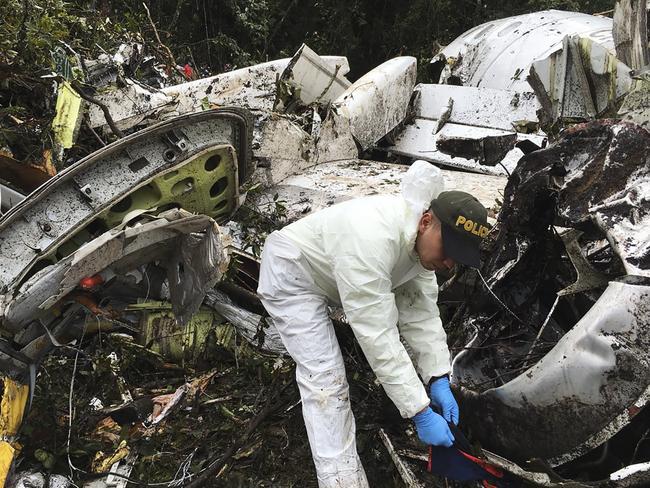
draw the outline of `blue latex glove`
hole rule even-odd
[[[446,421],[438,414],[434,412],[431,408],[427,407],[427,409],[419,413],[413,418],[419,438],[423,442],[428,445],[451,447],[454,441],[454,437]]]
[[[438,408],[444,419],[457,425],[459,421],[459,407],[451,391],[448,377],[444,376],[431,383],[429,392],[431,400],[434,406]]]

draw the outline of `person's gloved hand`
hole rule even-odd
[[[429,392],[433,405],[439,409],[444,419],[457,425],[459,420],[459,407],[451,391],[448,377],[444,376],[431,383]]]
[[[419,438],[423,442],[428,445],[451,447],[454,441],[454,437],[447,423],[443,417],[436,413],[428,406],[425,410],[419,413],[413,418]]]

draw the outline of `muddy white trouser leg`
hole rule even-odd
[[[303,414],[320,488],[364,488],[368,486],[365,474],[356,450],[355,423],[350,404],[349,389],[342,356],[328,312],[326,299],[318,289],[307,271],[308,267],[298,249],[283,236],[273,232],[266,241],[262,257],[258,294],[272,319],[289,353],[296,363],[296,377],[301,396]]]

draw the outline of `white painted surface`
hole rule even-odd
[[[515,121],[537,121],[536,111],[541,108],[533,91],[521,92],[484,88],[438,84],[419,84],[415,87],[414,94],[413,112],[415,117],[433,120],[438,120],[447,106],[449,98],[453,98],[453,105],[448,122],[479,127],[486,127],[511,131]]]
[[[0,184],[0,215],[26,198],[24,195],[1,183]]]
[[[313,103],[327,103],[332,102],[352,85],[341,73],[343,63],[334,66],[330,63],[325,62],[322,58],[307,46],[303,44],[281,75],[281,80],[297,88],[296,93],[303,105],[307,106]]]
[[[415,83],[417,72],[417,62],[413,56],[397,57],[387,61],[364,75],[345,91],[334,103],[335,111],[349,119],[352,133],[364,150],[379,140],[399,124],[406,116],[408,105]]]
[[[276,79],[289,64],[290,58],[284,58],[176,85],[159,90],[141,86],[130,81],[126,89],[114,90],[97,95],[98,99],[106,104],[115,122],[122,130],[146,121],[155,122],[183,114],[221,106],[238,106],[256,110],[272,110],[276,90],[275,83]],[[347,58],[340,56],[321,56],[322,61],[332,68],[338,65],[341,75],[350,71]],[[89,105],[88,115],[91,127],[101,127],[106,126],[104,115],[97,105]]]
[[[622,480],[634,474],[641,472],[645,472],[650,471],[650,461],[645,463],[641,463],[628,466],[610,474],[610,480],[616,481]]]
[[[612,35],[612,19],[573,12],[567,12],[556,10],[546,10],[487,22],[471,29],[456,39],[441,52],[448,58],[458,58],[462,56],[462,68],[458,71],[463,85],[522,91],[530,91],[530,87],[526,81],[526,77],[533,61],[546,57],[560,47],[565,35],[577,34],[594,40],[613,52],[614,46]],[[441,75],[445,80],[451,73],[447,66]]]
[[[457,168],[478,173],[498,175],[505,175],[506,171],[499,165],[493,166],[481,165],[478,161],[447,155],[436,149],[436,141],[437,137],[463,136],[480,138],[491,135],[501,135],[508,132],[502,130],[481,128],[450,123],[445,124],[439,132],[434,135],[437,124],[436,120],[417,119],[412,123],[407,125],[395,139],[394,144],[387,149],[392,153],[414,159],[422,159],[440,165]],[[515,168],[518,161],[524,154],[517,147],[508,152],[501,163],[510,173]],[[541,146],[544,136],[517,133],[518,140],[529,140]]]
[[[305,170],[301,173],[287,178],[279,184],[272,187],[262,193],[258,200],[261,211],[272,211],[274,206],[273,197],[278,192],[278,197],[287,206],[289,219],[293,220],[326,207],[349,199],[377,194],[400,194],[400,181],[410,166],[365,160],[353,159],[320,164]],[[507,177],[452,171],[442,169],[445,190],[463,190],[473,195],[487,208],[495,207],[496,199],[503,199],[502,193],[507,181]]]

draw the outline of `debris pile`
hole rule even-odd
[[[48,175],[1,154],[3,216],[0,222],[0,363],[4,375],[2,465],[13,486],[67,486],[110,487],[145,481],[177,486],[243,485],[314,486],[310,469],[280,470],[276,467],[312,465],[292,376],[293,365],[257,297],[258,258],[265,235],[291,221],[345,199],[377,193],[396,193],[408,164],[420,159],[441,166],[446,187],[469,191],[490,209],[494,224],[480,270],[456,269],[453,276],[441,276],[440,304],[454,357],[451,374],[462,409],[461,424],[477,457],[500,479],[540,486],[644,486],[650,476],[649,410],[650,282],[650,137],[648,133],[647,34],[642,24],[625,27],[619,9],[614,19],[551,10],[492,22],[472,29],[441,51],[431,64],[441,77],[437,84],[416,84],[416,58],[405,56],[390,59],[352,83],[345,57],[319,55],[303,44],[294,56],[183,83],[153,85],[123,67],[142,56],[137,44],[122,47],[116,54],[84,63],[91,83],[108,87],[89,96],[84,88],[64,80],[57,84],[54,161],[68,161],[80,146],[78,126],[83,122],[94,135],[97,149],[60,172]],[[355,342],[341,309],[330,311],[344,349],[359,433],[359,450],[371,482],[424,487],[441,481],[426,470],[427,452],[387,400]],[[622,1],[616,9],[638,8],[638,2]]]

